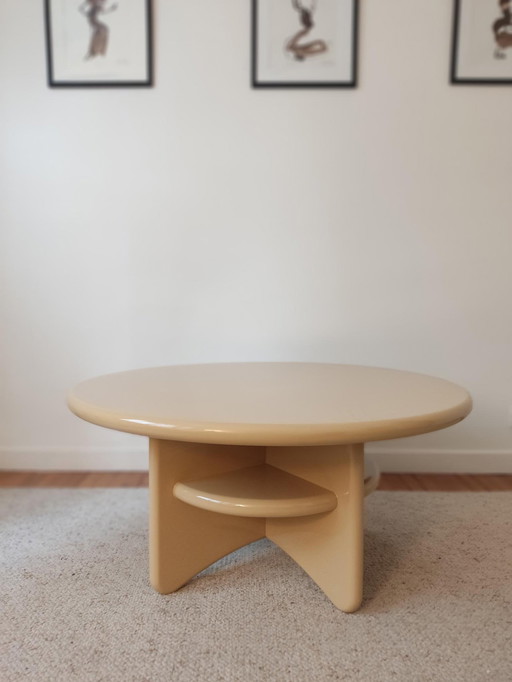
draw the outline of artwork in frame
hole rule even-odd
[[[454,9],[451,72],[451,82],[455,84],[512,84],[512,0],[454,0]]]
[[[45,0],[45,8],[48,82],[50,87],[80,86],[152,86],[151,0]]]
[[[356,87],[358,15],[358,0],[252,0],[252,87]]]

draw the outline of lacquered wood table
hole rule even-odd
[[[267,537],[289,554],[313,579],[337,607],[346,612],[355,611],[361,603],[363,583],[363,455],[365,442],[410,436],[445,428],[462,420],[471,411],[471,398],[466,390],[448,381],[420,374],[370,367],[308,363],[236,363],[158,367],[106,375],[80,383],[68,396],[69,407],[77,416],[100,426],[150,437],[150,581],[159,593],[172,593],[217,559],[253,541]]]

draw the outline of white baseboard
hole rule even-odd
[[[379,449],[368,446],[365,452],[374,458],[382,472],[395,473],[466,473],[499,474],[512,474],[512,451],[498,450],[481,451],[473,450],[410,449],[406,450]]]
[[[112,447],[104,448],[92,447],[82,448],[0,448],[0,470],[27,470],[36,471],[40,470],[65,471],[143,471],[148,469],[148,454],[146,450]]]
[[[90,448],[0,448],[0,470],[83,471],[143,471],[148,469],[148,458],[147,451],[139,449],[88,447]],[[512,474],[512,451],[482,451],[418,449],[398,450],[394,449],[374,448],[370,444],[365,451],[377,461],[381,472],[436,473],[505,473]]]

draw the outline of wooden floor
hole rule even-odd
[[[60,472],[0,471],[0,487],[77,487],[81,488],[96,487],[148,487],[148,472]],[[379,490],[391,491],[512,491],[512,475],[454,474],[382,474]]]

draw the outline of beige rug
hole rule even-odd
[[[147,491],[143,489],[90,490],[4,489],[0,491],[0,679],[4,682],[102,682],[233,682],[270,681],[311,682],[327,680],[376,681],[510,682],[512,678],[512,493],[375,493],[366,502],[366,595],[362,609],[352,616],[338,612],[296,564],[268,541],[260,541],[225,558],[173,595],[159,596],[147,584]]]

